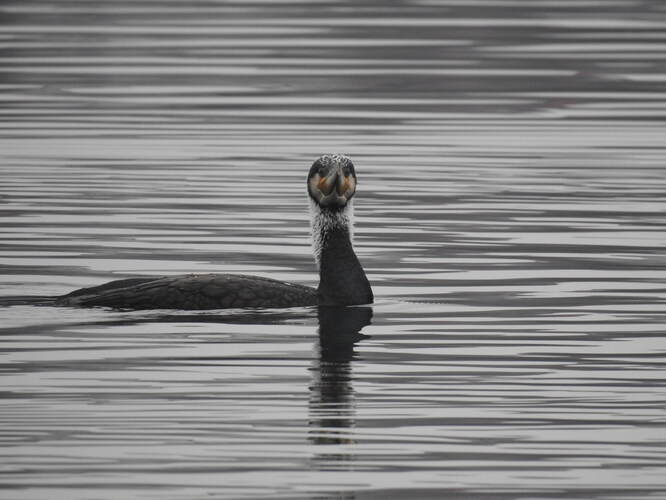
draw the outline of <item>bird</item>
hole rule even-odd
[[[116,309],[138,310],[155,309],[202,310],[238,308],[284,308],[306,306],[347,306],[373,303],[374,297],[370,283],[353,249],[353,199],[356,192],[357,179],[354,165],[348,155],[331,154],[318,157],[311,166],[307,178],[307,189],[311,219],[311,235],[313,251],[320,279],[318,288],[263,277],[235,274],[192,274],[157,277],[142,277],[116,280],[102,285],[79,289],[57,298],[55,304],[59,306],[82,307],[106,307]]]

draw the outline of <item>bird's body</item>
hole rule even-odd
[[[144,278],[113,281],[104,285],[78,290],[60,298],[57,305],[90,307],[95,306],[103,306],[121,309],[167,309],[200,310],[235,308],[262,308],[273,307],[277,308],[318,305],[317,290],[311,287],[279,281],[263,277],[227,274],[214,274],[196,275],[192,274],[150,278]]]
[[[308,190],[311,205],[313,246],[320,275],[320,284],[318,289],[263,277],[227,274],[183,275],[159,277],[133,278],[113,281],[99,286],[77,290],[57,299],[57,305],[86,307],[101,306],[123,309],[172,309],[195,310],[234,308],[279,308],[303,306],[341,306],[372,303],[373,295],[370,285],[352,246],[352,198],[355,194],[356,178],[353,164],[347,157],[339,155],[325,155],[315,161],[308,176]]]

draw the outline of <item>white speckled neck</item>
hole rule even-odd
[[[345,231],[349,236],[351,242],[353,239],[353,200],[350,200],[343,209],[335,210],[322,209],[314,200],[309,199],[311,219],[311,236],[314,255],[318,270],[320,269],[321,257],[326,234],[336,229]]]

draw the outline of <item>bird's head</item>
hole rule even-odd
[[[307,180],[308,192],[311,199],[321,207],[337,209],[344,208],[354,195],[356,190],[356,178],[354,166],[350,159],[343,155],[323,155],[315,160],[309,172]]]

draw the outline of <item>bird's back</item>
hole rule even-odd
[[[314,288],[261,277],[226,274],[210,274],[206,275],[181,275],[157,278],[136,278],[113,281],[104,285],[81,289],[59,298],[56,304],[64,306],[82,306],[87,307],[102,306],[123,309],[180,309],[193,310],[262,307],[260,308],[309,306],[318,304],[317,292]]]

